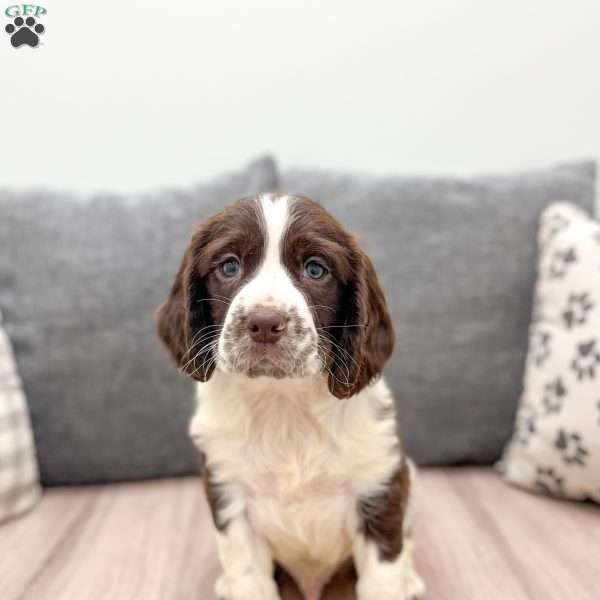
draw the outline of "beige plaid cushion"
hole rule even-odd
[[[27,406],[9,340],[2,326],[2,318],[0,313],[0,522],[32,508],[40,496],[39,478],[32,431]]]

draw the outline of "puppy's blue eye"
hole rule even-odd
[[[327,269],[323,265],[318,262],[314,260],[309,260],[305,265],[305,274],[309,277],[316,280],[320,279],[327,273]]]
[[[221,264],[221,268],[222,272],[225,277],[234,277],[238,275],[241,269],[240,262],[234,258],[230,258]]]

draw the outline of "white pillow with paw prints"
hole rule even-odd
[[[573,499],[590,499],[600,502],[600,224],[572,205],[563,203],[550,206],[542,216],[538,240],[538,278],[523,392],[513,435],[498,466],[508,481],[544,494]]]

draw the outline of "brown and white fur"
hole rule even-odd
[[[200,224],[192,236],[168,300],[157,310],[158,331],[180,368],[198,381],[197,406],[190,433],[205,457],[204,481],[217,532],[217,547],[223,571],[215,587],[219,600],[278,600],[274,569],[280,565],[295,579],[306,600],[318,600],[326,583],[342,565],[353,559],[358,578],[357,600],[397,600],[422,598],[425,586],[414,570],[408,513],[412,468],[403,453],[396,432],[393,398],[380,374],[393,349],[393,330],[384,297],[371,262],[352,238],[322,207],[303,197],[267,194],[242,200]]]

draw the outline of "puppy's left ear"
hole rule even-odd
[[[171,354],[176,365],[185,373],[199,381],[206,381],[212,374],[214,367],[212,344],[206,344],[207,336],[203,331],[210,331],[209,326],[213,324],[209,306],[205,299],[207,295],[205,283],[199,274],[195,272],[195,262],[202,252],[207,228],[202,223],[194,234],[180,265],[168,299],[155,310],[155,320],[158,335]]]
[[[392,354],[394,345],[394,330],[383,291],[378,281],[375,270],[369,257],[356,247],[354,265],[354,276],[346,291],[341,312],[341,325],[337,339],[336,359],[331,367],[329,382],[329,389],[337,398],[345,398],[356,394],[382,374],[385,364]]]

